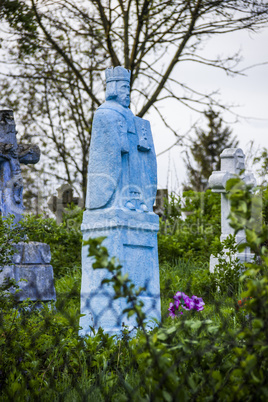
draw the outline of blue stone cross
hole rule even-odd
[[[23,200],[23,181],[20,164],[34,164],[38,162],[40,158],[40,148],[36,145],[17,144],[16,130],[13,111],[9,109],[2,109],[0,112],[0,215],[5,216],[12,213],[15,217],[14,222],[16,223],[22,219],[22,215],[24,211]]]

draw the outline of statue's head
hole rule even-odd
[[[120,66],[113,68],[107,68],[105,72],[106,76],[106,100],[113,100],[117,102],[124,107],[128,107],[130,103],[130,80],[131,72],[128,70]]]

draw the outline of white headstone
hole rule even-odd
[[[245,156],[241,148],[227,148],[220,154],[221,162],[221,170],[213,172],[209,179],[209,187],[213,190],[211,191],[221,193],[221,241],[224,241],[230,234],[234,236],[234,229],[229,225],[228,218],[230,211],[230,202],[227,196],[226,188],[226,184],[228,180],[239,175],[242,180],[248,185],[252,186],[252,187],[256,185],[256,181],[253,174],[245,171],[240,175],[243,170],[245,170]],[[247,247],[243,253],[238,253],[237,256],[241,262],[251,261],[253,259],[253,255]],[[244,231],[240,231],[236,236],[236,244],[244,243],[246,239]],[[218,261],[217,257],[211,255],[210,260],[210,271],[214,273],[214,268]]]

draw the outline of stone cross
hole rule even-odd
[[[57,189],[58,195],[58,196],[52,195],[48,201],[48,206],[52,213],[53,212],[56,216],[57,224],[58,224],[62,223],[64,210],[70,205],[73,204],[78,206],[82,208],[83,206],[83,202],[81,198],[73,196],[73,189],[70,184],[63,184]]]
[[[11,213],[15,216],[14,223],[19,222],[23,217],[24,208],[23,203],[23,181],[21,171],[20,164],[34,164],[38,162],[40,158],[40,148],[36,145],[17,144],[16,133],[13,111],[7,108],[0,110],[0,216],[6,216]],[[12,257],[12,261],[10,265],[0,267],[0,285],[7,277],[15,279],[19,286],[20,291],[15,296],[18,301],[22,301],[29,298],[33,301],[40,302],[56,300],[56,294],[54,285],[53,268],[50,264],[51,256],[49,244],[36,242],[20,242],[14,245],[15,253]]]
[[[23,180],[22,178],[20,164],[34,164],[38,162],[40,158],[40,148],[36,145],[17,144],[15,123],[13,113],[13,111],[9,109],[2,109],[0,112],[0,214],[5,217],[9,214],[14,214],[15,216],[14,222],[16,223],[21,220],[24,209],[23,202]]]
[[[225,240],[230,234],[234,235],[234,229],[229,225],[228,218],[230,211],[230,201],[227,196],[226,188],[226,184],[228,180],[239,175],[244,182],[252,187],[256,185],[256,181],[253,174],[245,171],[245,156],[241,148],[227,148],[220,154],[221,162],[221,170],[213,172],[209,179],[209,186],[213,192],[221,193],[221,241]],[[241,262],[249,261],[253,256],[247,248],[244,252],[238,255]],[[236,236],[236,240],[237,244],[245,242],[245,235],[244,231],[240,231]],[[215,264],[217,263],[217,259],[211,255],[210,270],[213,272]],[[241,174],[242,170],[244,173]]]

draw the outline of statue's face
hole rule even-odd
[[[116,101],[124,107],[129,107],[130,101],[130,86],[128,82],[126,81],[118,81],[117,84],[117,94]]]

